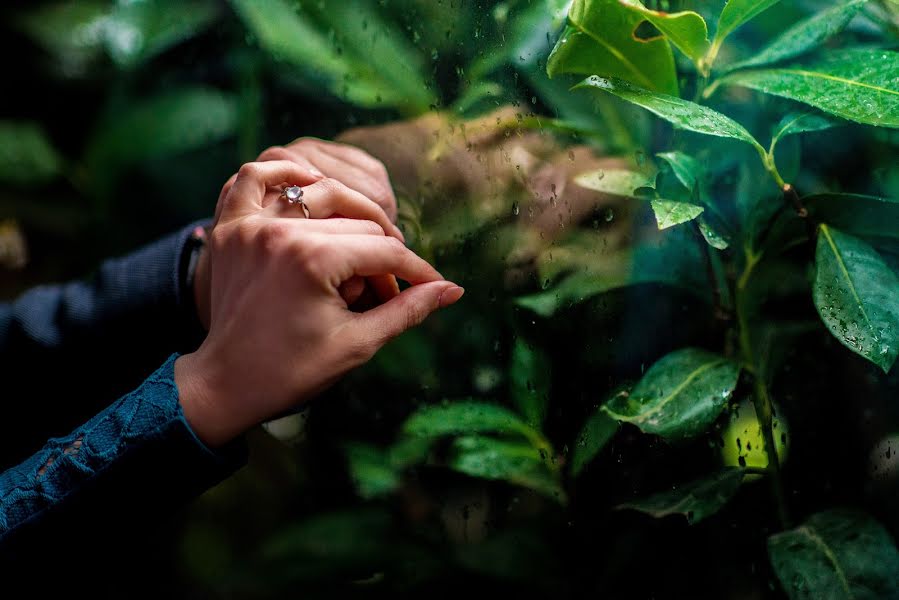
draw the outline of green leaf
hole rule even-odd
[[[634,37],[633,32],[645,20],[643,16],[624,6],[617,0],[575,0],[569,11],[568,24],[547,60],[547,72],[550,77],[563,73],[590,75],[597,74],[631,81],[645,88],[677,96],[678,90],[675,66],[671,48],[665,39],[643,41]]]
[[[192,37],[212,24],[220,14],[218,4],[208,0],[156,0],[152,2],[119,2],[102,22],[101,32],[108,54],[119,67],[133,67],[179,43]]]
[[[619,0],[621,4],[629,8],[650,22],[676,47],[695,63],[698,63],[708,50],[709,46],[708,31],[705,20],[697,12],[687,11],[672,13],[647,9],[639,0]]]
[[[899,53],[887,50],[857,49],[847,49],[835,53],[810,66],[742,71],[730,74],[720,79],[706,91],[711,93],[717,85],[736,85],[787,98],[808,104],[828,113],[859,123],[894,128],[899,127],[899,88],[895,83],[899,76]]]
[[[685,516],[689,524],[693,525],[718,512],[735,495],[742,483],[745,474],[742,468],[726,468],[708,477],[686,483],[667,491],[661,492],[645,498],[620,504],[615,508],[636,510],[658,518],[676,514]]]
[[[652,199],[651,204],[658,226],[660,230],[676,225],[693,220],[697,217],[704,211],[703,207],[691,203],[659,199]]]
[[[716,46],[720,46],[724,39],[739,27],[759,14],[777,3],[780,0],[728,0],[725,5],[719,18],[713,44]]]
[[[35,123],[23,122],[0,121],[0,182],[18,185],[30,185],[44,183],[51,180],[61,172],[62,159],[53,147],[39,126]]]
[[[18,19],[18,26],[31,38],[48,52],[52,57],[52,66],[65,77],[79,77],[88,75],[94,62],[102,56],[103,35],[85,35],[86,32],[102,31],[109,8],[109,3],[104,1],[80,0],[47,4],[42,5]]]
[[[852,351],[866,358],[888,373],[899,353],[899,279],[873,248],[866,242],[821,223],[816,254],[816,273],[813,288],[814,303],[822,320],[833,335]]]
[[[93,184],[102,192],[123,167],[141,163],[147,160],[172,156],[201,148],[232,135],[236,128],[238,111],[235,97],[211,88],[194,87],[180,89],[131,105],[129,109],[109,116],[88,144],[86,160]]]
[[[357,491],[362,498],[368,499],[378,497],[393,492],[399,485],[401,481],[398,473],[390,463],[387,453],[376,447],[367,444],[357,443],[351,443],[346,446],[345,450],[347,458],[349,471]]]
[[[739,365],[719,355],[695,348],[685,348],[670,353],[659,360],[649,369],[626,398],[616,397],[602,408],[612,416],[620,421],[632,423],[647,433],[653,433],[672,440],[694,437],[704,432],[717,418],[726,405],[736,385],[740,370]]]
[[[548,445],[541,434],[521,419],[518,415],[499,405],[474,401],[459,401],[437,406],[427,406],[412,414],[405,422],[402,429],[405,434],[416,436],[433,438],[442,436],[481,433],[519,434],[531,441],[538,448]]]
[[[702,169],[696,159],[682,152],[673,151],[671,152],[657,153],[656,156],[662,159],[671,167],[672,171],[684,187],[691,191],[695,189],[700,182]]]
[[[573,447],[571,462],[571,474],[575,477],[581,473],[586,465],[592,461],[612,439],[619,428],[619,423],[600,408],[595,411],[587,420],[580,432]],[[608,396],[612,398],[621,395],[626,397],[629,393],[628,387],[622,387]]]
[[[450,450],[450,457],[447,464],[451,469],[479,478],[505,481],[534,490],[561,502],[567,501],[556,474],[545,463],[552,458],[545,455],[531,445],[480,436],[466,436],[455,439]]]
[[[262,47],[277,58],[293,65],[302,71],[304,85],[312,92],[321,84],[333,94],[352,103],[368,107],[396,106],[410,113],[419,113],[427,110],[434,98],[425,85],[421,54],[406,41],[401,31],[384,20],[376,7],[358,3],[306,3],[299,12],[293,4],[283,0],[230,0],[235,10]]]
[[[728,248],[730,243],[725,235],[723,234],[706,219],[704,214],[698,219],[698,224],[700,232],[703,237],[709,245],[719,250],[723,250]]]
[[[673,124],[677,128],[708,135],[736,139],[753,145],[759,152],[764,153],[760,145],[742,125],[722,114],[704,106],[678,98],[645,90],[618,79],[608,79],[592,75],[574,87],[578,89],[602,90],[642,107]]]
[[[728,66],[728,71],[778,62],[798,56],[816,47],[829,38],[843,30],[868,0],[853,0],[816,13],[785,31],[758,53],[750,59]]]
[[[772,137],[772,145],[774,145],[780,140],[791,135],[802,133],[820,131],[840,126],[845,124],[845,122],[816,112],[805,112],[801,113],[793,113],[785,116],[781,120],[775,127]]]
[[[899,240],[899,198],[895,198],[854,194],[823,193],[803,197],[802,202],[816,219],[838,227],[841,231],[870,240],[874,244],[879,238]]]
[[[520,337],[513,345],[509,372],[510,382],[510,394],[513,403],[531,426],[539,428],[546,415],[551,383],[550,360],[542,350],[528,346]]]
[[[835,600],[887,599],[899,597],[899,552],[886,529],[870,516],[859,511],[842,509],[822,512],[813,515],[797,528],[773,535],[768,540],[769,559],[784,590],[791,600],[809,600],[825,598]]]
[[[652,178],[642,173],[623,169],[602,169],[581,174],[575,177],[575,183],[581,187],[599,192],[626,197],[634,197],[634,191],[639,188],[652,185]]]

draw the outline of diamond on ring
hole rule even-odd
[[[303,211],[305,218],[310,218],[310,211],[303,198],[304,193],[302,188],[298,186],[290,186],[282,190],[281,196],[287,199],[288,203],[293,204],[299,204]]]

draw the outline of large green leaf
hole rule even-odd
[[[655,26],[676,47],[694,62],[698,63],[708,50],[709,46],[708,32],[706,22],[698,13],[691,11],[686,11],[671,13],[647,9],[640,0],[619,0],[621,4],[631,9]]]
[[[899,127],[899,87],[895,84],[899,76],[899,53],[887,50],[861,49],[842,50],[808,66],[740,71],[728,75],[719,80],[717,84],[742,86],[805,103],[831,114],[859,123],[887,127]]]
[[[519,434],[531,441],[536,447],[543,447],[547,445],[541,434],[521,419],[518,415],[500,405],[474,401],[459,401],[441,405],[427,406],[412,414],[405,422],[402,429],[408,435],[431,438],[449,435],[459,435],[481,433]]]
[[[777,3],[780,0],[727,0],[718,21],[717,27],[714,39],[714,46],[720,46],[724,39],[739,27],[759,14]]]
[[[858,511],[844,509],[821,512],[813,515],[797,528],[773,535],[768,539],[768,551],[771,564],[787,596],[792,600],[875,600],[899,597],[899,552],[886,529],[869,515]]]
[[[133,67],[179,43],[190,38],[211,25],[220,14],[218,3],[208,0],[157,0],[150,2],[119,2],[103,21],[102,36],[108,53],[115,63],[122,67]]]
[[[675,97],[646,90],[619,79],[591,76],[577,85],[575,89],[601,90],[640,106],[668,121],[678,128],[708,135],[736,139],[751,144],[763,153],[764,151],[756,140],[743,126],[726,116],[707,107]]]
[[[426,87],[421,56],[404,38],[402,32],[385,21],[376,7],[366,4],[337,2],[324,4],[308,3],[300,10],[285,0],[231,0],[232,5],[247,27],[257,38],[259,45],[278,58],[300,69],[311,92],[321,83],[334,95],[365,107],[395,106],[412,113],[424,112],[433,101],[433,97]]]
[[[758,53],[749,59],[728,66],[729,70],[769,64],[789,59],[800,55],[816,47],[829,38],[843,30],[868,0],[850,0],[850,1],[816,13],[785,31]]]
[[[693,220],[703,212],[703,207],[686,202],[676,201],[661,199],[652,199],[651,204],[657,223],[659,229],[665,229],[686,222]]]
[[[813,288],[814,303],[824,324],[838,340],[854,352],[866,358],[888,372],[899,354],[899,279],[869,243],[821,223],[816,254],[816,273]]]
[[[450,455],[447,465],[453,469],[471,476],[487,479],[501,480],[532,489],[561,502],[565,502],[565,495],[560,485],[556,471],[550,468],[546,461],[553,459],[531,445],[481,436],[465,436],[455,439],[450,449]]]
[[[655,494],[649,497],[620,504],[615,508],[622,509],[633,509],[650,515],[656,518],[677,514],[683,515],[691,525],[699,522],[719,511],[735,495],[743,481],[745,470],[738,468],[726,468],[708,477],[686,483],[669,490]]]
[[[655,363],[638,382],[629,396],[614,398],[602,408],[616,419],[636,425],[644,432],[656,434],[669,439],[680,439],[693,437],[702,433],[714,422],[725,407],[736,385],[740,370],[739,365],[719,355],[695,348],[685,348],[670,353]]]
[[[195,87],[176,90],[133,105],[127,110],[110,116],[89,143],[87,153],[87,161],[93,177],[101,177],[119,167],[157,158],[171,156],[197,149],[229,136],[234,132],[237,121],[237,105],[234,97],[214,89]]]
[[[550,77],[563,73],[610,76],[633,82],[645,88],[673,95],[678,93],[677,77],[671,48],[665,39],[642,41],[632,34],[645,18],[616,0],[575,0],[569,11],[568,24],[547,61],[547,72]]]
[[[592,461],[612,439],[619,428],[619,423],[600,408],[591,414],[582,428],[574,444],[571,459],[571,474],[575,477],[580,474],[584,467]],[[614,397],[620,395],[626,396],[629,392],[629,387],[621,387],[610,395],[605,402]]]
[[[0,121],[0,182],[20,185],[37,184],[47,182],[60,173],[62,160],[39,126],[29,122]]]
[[[539,348],[530,346],[520,338],[515,341],[512,350],[510,367],[509,371],[511,400],[530,425],[540,428],[546,414],[551,382],[550,363],[549,357]]]

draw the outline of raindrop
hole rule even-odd
[[[518,202],[514,202],[516,203],[513,203],[512,208],[513,215],[518,216],[520,212],[520,207]]]
[[[614,218],[614,212],[612,208],[610,207],[606,207],[603,212],[603,217],[604,221],[609,222],[611,222]]]

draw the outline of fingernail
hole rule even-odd
[[[439,298],[439,305],[441,308],[449,306],[458,301],[464,295],[464,288],[457,286],[452,286],[442,292]]]
[[[402,231],[399,227],[394,225],[394,227],[396,231],[399,236],[399,239],[405,243],[406,239],[403,232]]]

